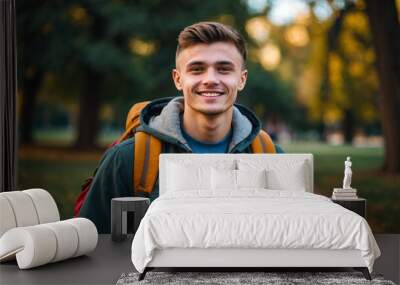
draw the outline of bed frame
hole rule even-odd
[[[154,253],[153,259],[139,276],[139,280],[143,280],[147,272],[157,268],[233,268],[239,271],[254,270],[254,268],[264,269],[279,268],[329,268],[348,267],[361,272],[368,281],[372,279],[359,250],[331,250],[309,249],[239,249],[235,248],[219,249],[196,249],[170,248],[172,249],[156,250]]]
[[[139,280],[143,280],[147,272],[156,268],[230,268],[239,271],[244,271],[256,268],[262,269],[269,268],[327,268],[327,269],[348,267],[362,272],[367,281],[372,279],[359,250],[340,250],[318,249],[278,249],[228,248],[211,248],[207,249],[191,248],[170,248],[155,250],[152,261],[148,264],[143,273],[139,274]],[[278,159],[287,159],[293,161],[306,161],[308,168],[307,175],[308,183],[306,191],[313,193],[313,158],[312,154],[282,154],[278,155],[264,154],[223,154],[224,159],[255,158],[269,159],[273,160]],[[221,154],[193,155],[195,154],[160,154],[160,172],[159,182],[161,195],[167,191],[163,186],[166,185],[167,175],[168,161],[176,159],[178,155],[180,159],[187,159],[204,160],[211,164],[213,160],[221,159]]]

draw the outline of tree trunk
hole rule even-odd
[[[347,3],[345,8],[339,11],[339,13],[335,20],[327,32],[326,39],[326,50],[324,68],[322,81],[321,86],[321,90],[322,112],[326,112],[326,102],[330,101],[332,95],[330,67],[330,55],[338,50],[339,41],[338,40],[340,33],[342,29],[345,16],[355,8],[355,5],[352,3]],[[326,127],[323,121],[320,129],[319,127],[319,132],[324,141],[327,141]]]
[[[96,148],[96,141],[99,130],[99,116],[101,100],[100,96],[101,88],[100,88],[102,76],[97,72],[91,69],[92,68],[87,68],[87,73],[86,88],[84,89],[84,93],[80,95],[80,107],[78,117],[78,136],[75,144],[75,148],[86,149]]]
[[[27,77],[27,72],[25,68],[24,77],[22,84],[22,92],[23,96],[21,110],[21,116],[19,125],[20,133],[20,142],[23,144],[28,144],[33,143],[33,132],[34,120],[37,102],[37,95],[41,86],[43,79],[44,74],[41,70],[36,70],[31,76]]]
[[[381,119],[384,137],[385,137],[385,154],[384,171],[388,173],[400,173],[400,28],[395,1],[391,0],[382,1],[378,0],[366,0],[368,17],[372,34],[373,42],[377,58],[377,68],[380,85],[380,97]]]
[[[354,114],[352,110],[348,109],[347,109],[345,110],[344,111],[343,130],[344,135],[344,139],[347,144],[351,144],[353,140],[354,136],[355,128],[355,124],[356,122]]]

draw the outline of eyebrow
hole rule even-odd
[[[194,61],[192,62],[191,62],[185,67],[189,68],[193,66],[201,65],[205,65],[206,63],[203,61]],[[217,60],[216,65],[225,65],[234,66],[234,63],[230,61],[218,61]]]

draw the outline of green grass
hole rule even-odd
[[[39,160],[35,159],[20,159],[18,167],[18,189],[41,188],[45,189],[51,193],[55,200],[59,209],[62,220],[73,216],[73,207],[76,199],[79,194],[81,186],[86,178],[92,174],[97,165],[97,161],[81,161],[77,162],[71,161],[48,160],[44,159]]]
[[[77,133],[72,129],[43,129],[39,130],[34,130],[34,141],[46,145],[51,145],[65,147],[73,145],[76,139]],[[106,131],[100,131],[97,142],[101,146],[105,147],[117,139],[121,134],[122,130],[110,130]]]
[[[315,193],[330,196],[334,187],[340,187],[343,179],[344,163],[346,156],[351,156],[353,163],[353,173],[352,186],[358,189],[358,195],[367,199],[367,220],[375,233],[400,233],[400,175],[394,176],[383,175],[380,171],[383,160],[383,148],[373,147],[333,146],[316,143],[297,143],[282,146],[286,153],[312,153],[314,157],[314,167]],[[56,201],[63,219],[72,217],[73,207],[76,198],[85,179],[93,173],[99,158],[73,160],[64,155],[57,159],[44,153],[40,158],[28,158],[19,159],[18,188],[23,189],[37,187],[46,189],[52,194]]]

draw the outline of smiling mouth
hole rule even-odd
[[[197,95],[207,97],[216,97],[224,95],[224,93],[223,92],[215,91],[208,91],[206,92],[196,92]]]

